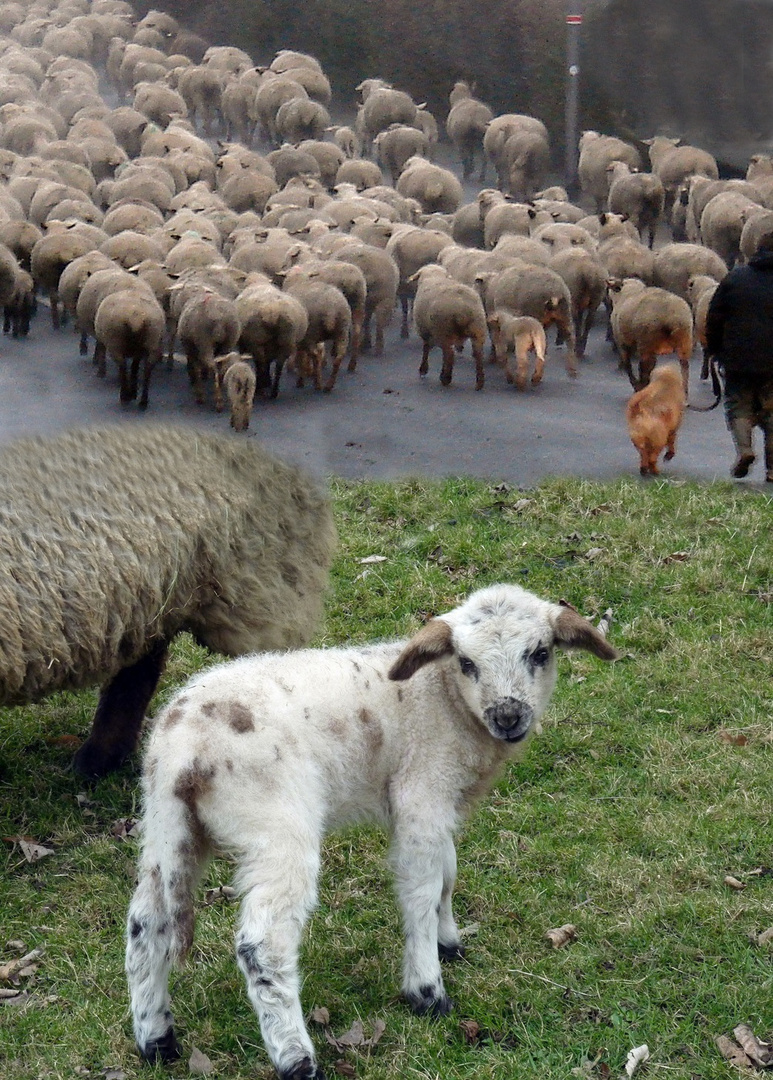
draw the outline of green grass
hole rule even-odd
[[[319,645],[411,634],[427,615],[449,609],[472,589],[497,580],[516,581],[549,599],[565,598],[593,619],[613,608],[611,638],[625,656],[612,666],[580,653],[561,658],[559,685],[542,731],[521,763],[514,763],[459,836],[458,922],[467,930],[468,960],[446,969],[446,983],[457,1010],[439,1023],[416,1018],[399,1002],[400,930],[385,863],[386,839],[376,831],[358,829],[327,841],[319,906],[310,922],[303,957],[303,1008],[327,1007],[336,1035],[361,1018],[369,1035],[374,1019],[384,1020],[386,1031],[374,1052],[345,1055],[363,1080],[501,1078],[559,1080],[588,1060],[599,1062],[590,1076],[620,1075],[629,1049],[646,1041],[653,1056],[647,1074],[710,1080],[730,1075],[712,1040],[744,1021],[762,1038],[773,1031],[773,946],[759,947],[749,937],[773,925],[771,798],[773,787],[773,513],[766,495],[721,484],[553,481],[527,491],[456,481],[333,485],[341,541]],[[124,917],[132,887],[136,844],[111,835],[114,821],[138,815],[136,766],[98,783],[79,804],[84,785],[66,770],[72,748],[55,740],[88,732],[95,694],[58,695],[33,708],[3,710],[0,719],[0,836],[29,835],[55,852],[32,865],[7,841],[0,852],[0,964],[13,956],[10,939],[45,948],[25,1004],[0,1003],[0,1076],[20,1080],[99,1075],[111,1065],[130,1077],[164,1075],[140,1065],[132,1044],[122,967]],[[263,1079],[273,1076],[231,952],[236,906],[202,900],[193,954],[173,980],[173,1001],[186,1055],[196,1045],[212,1060],[217,1075]],[[210,658],[184,637],[178,641],[154,709]],[[578,939],[562,951],[551,949],[544,932],[568,921],[578,926]],[[322,1064],[331,1077],[340,1054],[311,1026]],[[205,887],[229,882],[229,865],[221,860],[212,865]],[[477,1020],[483,1036],[469,1045],[459,1020]],[[728,873],[747,883],[742,892],[723,884]],[[172,1077],[188,1076],[187,1061],[170,1070]],[[386,562],[360,563],[374,553]]]

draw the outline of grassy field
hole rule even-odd
[[[713,1040],[745,1022],[762,1038],[773,1031],[773,945],[758,944],[758,935],[773,924],[773,865],[770,792],[773,788],[773,512],[768,496],[723,485],[701,487],[675,482],[596,484],[556,479],[529,491],[458,481],[334,485],[341,542],[319,645],[407,635],[429,614],[447,611],[472,589],[499,580],[514,581],[551,600],[566,599],[593,620],[612,608],[611,638],[624,657],[610,666],[584,654],[562,656],[558,688],[543,729],[522,762],[512,765],[458,838],[459,872],[455,910],[468,947],[467,960],[445,970],[456,1012],[438,1022],[415,1018],[399,1000],[400,928],[385,866],[386,839],[366,829],[328,840],[318,908],[310,923],[303,955],[305,1009],[328,1009],[330,1031],[338,1037],[360,1019],[367,1037],[378,1020],[386,1026],[376,1048],[336,1049],[316,1022],[313,1034],[325,1072],[369,1080],[618,1077],[631,1048],[647,1042],[652,1057],[640,1075],[710,1079],[733,1075]],[[87,789],[67,768],[74,740],[88,731],[95,694],[59,695],[36,707],[0,712],[0,965],[37,946],[43,949],[34,971],[0,985],[0,1013],[0,1078],[160,1077],[164,1070],[141,1067],[131,1037],[122,967],[124,919],[133,880],[136,841],[125,834],[138,814],[136,765]],[[220,1076],[267,1079],[272,1076],[231,950],[236,905],[201,894],[196,942],[187,966],[173,978],[173,1002],[186,1057],[170,1075],[190,1076],[186,1055],[198,1047]],[[154,709],[210,657],[184,638],[178,641]],[[577,939],[563,949],[552,948],[544,933],[567,922],[577,926]],[[229,883],[229,865],[214,862],[204,889]],[[17,836],[52,850],[28,863]]]

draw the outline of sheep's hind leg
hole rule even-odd
[[[316,885],[319,868],[319,837],[310,834],[301,835],[297,824],[284,820],[269,834],[256,822],[255,835],[261,835],[261,841],[241,863],[236,884],[243,897],[240,918],[235,940],[237,961],[245,977],[249,999],[257,1015],[268,1055],[282,1080],[324,1080],[324,1075],[317,1065],[313,1046],[305,1026],[299,993],[298,956],[303,927],[316,901]]]
[[[438,922],[438,953],[441,961],[452,961],[463,958],[465,954],[465,949],[461,942],[457,925],[453,915],[452,906],[452,897],[455,884],[457,863],[455,847],[450,836],[443,847],[443,882]]]
[[[160,640],[138,661],[122,670],[102,689],[90,735],[74,756],[73,767],[79,774],[88,777],[100,777],[119,767],[135,747],[146,709],[155,690],[166,661],[168,642]]]

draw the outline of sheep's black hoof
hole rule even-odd
[[[445,993],[438,997],[434,987],[430,986],[420,987],[417,994],[406,995],[406,999],[413,1012],[417,1015],[435,1019],[449,1014],[453,1008],[453,1003]]]
[[[132,748],[113,748],[110,752],[106,752],[104,748],[91,744],[88,739],[75,753],[71,764],[72,770],[85,779],[92,780],[97,780],[118,769],[126,760],[130,754]]]
[[[307,1056],[286,1070],[279,1073],[280,1080],[326,1080],[325,1073]]]
[[[461,943],[447,944],[438,942],[438,953],[441,961],[448,962],[453,962],[464,958],[467,952]]]
[[[158,1039],[152,1040],[143,1046],[138,1046],[139,1051],[144,1060],[152,1064],[159,1062],[166,1064],[176,1061],[182,1056],[182,1049],[175,1036],[173,1028],[169,1028],[167,1032]]]

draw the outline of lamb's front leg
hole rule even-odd
[[[414,822],[395,831],[392,856],[398,899],[402,910],[405,940],[402,993],[415,1013],[439,1016],[451,1012],[452,1004],[444,988],[439,959],[441,915],[444,935],[450,931],[448,918],[456,931],[450,911],[451,888],[444,888],[449,879],[448,847],[454,848],[450,834],[443,832],[429,832]],[[443,945],[452,944],[444,939]]]
[[[452,897],[455,884],[457,864],[455,846],[450,835],[443,847],[443,883],[439,913],[437,943],[439,957],[443,961],[452,961],[463,958],[465,953],[452,909]]]

